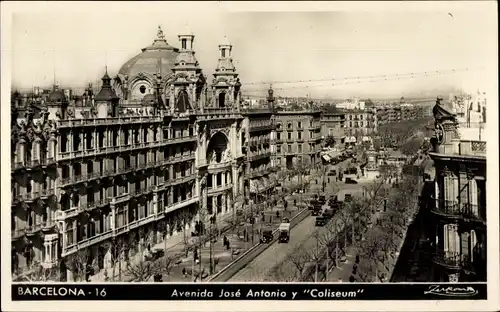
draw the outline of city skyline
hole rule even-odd
[[[83,88],[90,82],[99,82],[107,65],[109,75],[114,76],[125,61],[136,55],[154,40],[158,25],[162,25],[168,44],[178,47],[177,35],[187,27],[196,35],[194,49],[204,73],[210,78],[217,64],[218,46],[226,36],[233,45],[233,59],[243,84],[243,95],[263,95],[269,85],[257,82],[318,80],[342,77],[401,74],[416,72],[456,69],[457,73],[398,80],[333,85],[335,81],[286,84],[275,84],[278,95],[292,97],[309,95],[313,98],[380,97],[414,96],[429,90],[466,88],[475,89],[473,82],[485,74],[484,69],[494,56],[496,47],[490,38],[496,31],[493,18],[475,11],[459,11],[449,16],[446,12],[292,12],[228,12],[214,7],[213,3],[198,5],[199,10],[210,10],[210,14],[198,15],[178,3],[157,3],[155,11],[140,9],[133,13],[128,10],[113,12],[106,10],[63,15],[54,13],[14,13],[12,20],[12,88],[29,89],[33,86],[49,86],[54,83],[73,88]],[[172,9],[177,13],[165,18]],[[93,23],[85,22],[91,16]],[[470,67],[468,72],[458,70]]]

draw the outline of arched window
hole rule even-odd
[[[181,113],[186,111],[189,107],[189,98],[187,93],[185,90],[181,90],[178,94],[178,96],[176,106],[176,110]]]
[[[225,108],[225,92],[221,92],[219,95],[219,107],[223,108],[224,106]]]

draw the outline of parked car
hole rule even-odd
[[[355,180],[351,178],[346,178],[345,181],[346,184],[357,184],[359,183]]]

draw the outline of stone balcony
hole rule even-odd
[[[58,128],[62,128],[88,126],[90,127],[98,125],[114,125],[125,124],[144,123],[159,122],[163,121],[164,116],[158,115],[151,116],[129,116],[125,117],[123,116],[119,117],[105,118],[95,118],[81,119],[59,120],[57,123]]]
[[[198,113],[196,117],[202,120],[209,120],[214,119],[212,120],[221,119],[228,119],[243,118],[239,111],[237,109],[231,108],[204,108],[203,113]]]
[[[477,140],[461,140],[457,139],[452,141],[450,144],[445,144],[439,145],[435,147],[435,152],[439,154],[465,156],[469,156],[486,157],[486,142]]]

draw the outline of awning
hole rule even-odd
[[[337,151],[336,151],[332,151],[328,153],[328,156],[332,159],[337,157],[342,153]]]
[[[250,192],[253,193],[257,193],[258,191],[258,186],[255,180],[250,180]]]

